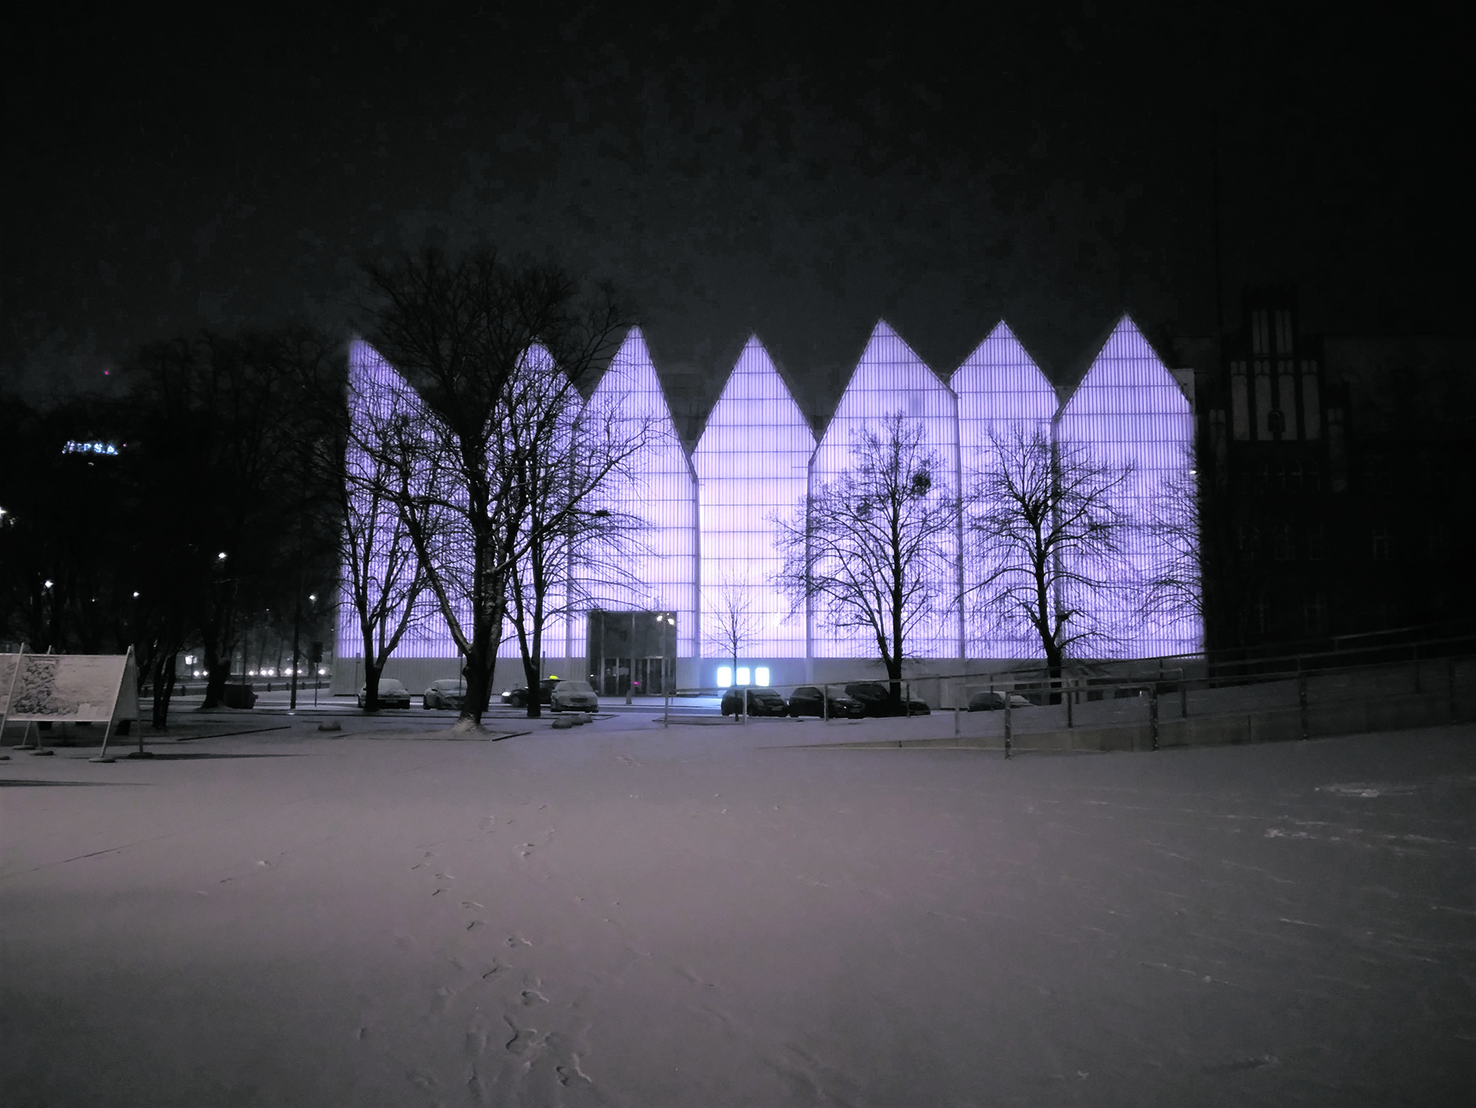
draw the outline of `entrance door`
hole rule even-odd
[[[600,695],[610,697],[623,697],[629,687],[630,680],[629,659],[607,657],[604,661],[604,670]]]
[[[661,655],[636,659],[637,692],[643,695],[659,696],[666,694],[665,665],[666,659]]]

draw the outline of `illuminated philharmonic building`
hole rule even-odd
[[[635,476],[609,495],[647,522],[640,552],[621,561],[622,580],[583,590],[596,600],[545,627],[543,673],[590,678],[604,695],[621,695],[633,677],[642,694],[744,683],[778,685],[881,676],[872,638],[854,630],[839,631],[815,612],[795,611],[771,581],[783,561],[774,548],[776,514],[794,516],[808,493],[847,469],[854,434],[898,413],[918,423],[951,488],[957,491],[984,462],[992,434],[1037,427],[1114,465],[1132,464],[1121,506],[1144,516],[1172,484],[1185,485],[1193,439],[1192,374],[1169,371],[1131,319],[1125,315],[1109,333],[1079,383],[1064,401],[1008,327],[1001,322],[945,382],[884,322],[877,323],[820,438],[757,337],[744,346],[692,450],[683,447],[663,388],[640,330],[631,329],[588,403],[616,402],[653,428]],[[972,606],[954,604],[932,616],[907,644],[914,676],[986,671],[1041,657],[1040,645],[1022,633],[1002,633]],[[1094,615],[1110,631],[1101,658],[1136,658],[1198,653],[1203,646],[1203,626],[1196,602],[1143,619],[1132,596],[1120,596]],[[415,690],[458,671],[457,651],[440,619],[432,615],[407,634],[384,672]],[[340,610],[334,689],[355,692],[363,680],[361,641],[352,605],[345,599]],[[407,385],[368,345],[355,341],[350,366],[359,388],[385,396],[406,396]],[[737,597],[749,615],[737,666],[717,624]],[[951,548],[960,590],[978,586],[980,571],[962,527]],[[522,680],[515,642],[509,638],[500,652],[496,688]],[[1157,554],[1141,534],[1126,558],[1145,567]]]

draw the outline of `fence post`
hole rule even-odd
[[[1187,687],[1188,681],[1187,674],[1181,672],[1180,687],[1180,696],[1181,718],[1187,718]]]
[[[911,712],[910,682],[904,682],[905,717],[910,718]]]
[[[1005,702],[1004,728],[1005,750],[1005,757],[1007,761],[1011,756],[1012,734],[1012,720],[1010,700],[1010,692],[1004,692]]]
[[[1151,740],[1151,751],[1159,751],[1159,718],[1158,685],[1155,681],[1150,687],[1149,708]]]
[[[1297,677],[1301,738],[1306,741],[1309,737],[1308,698],[1306,676],[1302,666],[1300,655],[1297,659],[1298,670]]]
[[[822,721],[828,722],[829,684],[824,684],[822,687]]]
[[[953,709],[954,723],[954,733],[955,737],[960,736],[960,710],[956,703]]]
[[[669,727],[670,701],[670,691],[668,688],[665,698],[663,720],[663,728]]]

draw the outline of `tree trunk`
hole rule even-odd
[[[495,636],[490,621],[479,619],[473,630],[473,639],[466,653],[466,692],[460,719],[479,727],[490,700],[493,671],[495,664],[496,642],[501,638],[501,619],[498,618]]]
[[[382,663],[375,664],[377,660],[371,654],[365,658],[365,702],[364,711],[373,712],[379,710],[378,685],[383,668]]]
[[[222,663],[219,649],[214,643],[206,643],[204,649],[205,663],[207,679],[204,702],[201,707],[207,709],[220,706],[224,699],[224,689],[228,681],[229,671],[229,662]]]
[[[541,719],[541,676],[535,653],[533,657],[523,659],[523,673],[528,692],[526,710],[526,719]]]
[[[178,652],[156,658],[150,673],[153,692],[151,716],[151,723],[155,730],[167,730],[168,710],[173,691]]]
[[[1052,641],[1047,646],[1047,658],[1050,689],[1048,703],[1057,704],[1061,703],[1061,693],[1060,688],[1063,669],[1063,655],[1061,649]]]

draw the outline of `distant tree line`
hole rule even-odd
[[[201,655],[207,705],[220,704],[237,650],[245,663],[248,638],[301,636],[307,595],[330,596],[337,576],[331,474],[302,463],[320,413],[305,402],[304,382],[316,375],[342,376],[340,352],[324,337],[304,327],[230,335],[203,332],[142,347],[123,369],[125,392],[118,399],[87,396],[42,408],[13,397],[0,398],[0,427],[8,453],[0,483],[0,636],[39,652],[122,652],[134,647],[142,685],[152,690],[152,721],[164,727],[181,655],[188,648]],[[308,604],[306,633],[321,640],[324,631]]]

